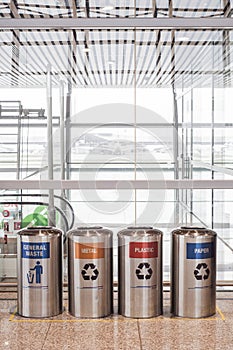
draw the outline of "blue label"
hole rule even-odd
[[[214,241],[209,243],[187,243],[187,259],[206,259],[214,257],[215,249]]]
[[[21,242],[21,256],[22,258],[35,259],[46,259],[50,258],[50,244],[49,242],[45,242],[41,243],[42,242],[35,243]]]

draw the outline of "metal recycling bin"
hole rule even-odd
[[[73,316],[81,318],[97,318],[109,316],[113,311],[113,280],[112,231],[99,226],[94,227],[79,227],[68,232],[68,278],[69,300],[69,311]]]
[[[172,231],[172,245],[171,274],[172,278],[171,283],[171,312],[176,316],[191,318],[198,318],[211,316],[216,313],[216,240],[217,234],[213,231],[205,228],[193,227],[182,227]]]
[[[20,316],[37,318],[50,317],[60,314],[63,310],[63,299],[62,295],[63,291],[62,257],[62,231],[56,228],[48,226],[44,227],[32,227],[23,229],[18,232],[17,239],[18,271],[18,312]]]
[[[118,233],[118,302],[119,314],[127,317],[136,318],[148,318],[158,316],[162,314],[163,303],[162,266],[162,232],[151,227],[129,227]]]

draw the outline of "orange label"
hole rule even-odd
[[[97,259],[104,258],[104,250],[103,243],[87,243],[83,244],[79,243],[75,243],[75,258],[78,259]]]

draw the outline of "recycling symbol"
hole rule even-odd
[[[141,280],[145,279],[147,280],[151,278],[153,271],[151,268],[149,263],[145,262],[144,264],[144,262],[139,264],[136,270],[136,274],[137,278]]]
[[[199,263],[196,267],[196,269],[194,271],[194,275],[197,280],[207,280],[209,276],[210,272],[210,271],[207,264],[205,263]]]
[[[85,264],[81,272],[82,276],[84,280],[91,280],[93,281],[97,279],[99,274],[99,272],[95,265],[92,263],[89,263]]]

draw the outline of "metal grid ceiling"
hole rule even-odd
[[[197,0],[125,0],[121,1],[113,0],[2,0],[0,3],[1,17],[9,17],[18,16],[24,18],[52,18],[75,17],[110,18],[114,17],[117,18],[121,17],[125,18],[134,17],[188,17],[200,17],[223,16],[227,8],[231,7],[231,1],[225,0],[207,0],[203,1]]]
[[[231,63],[232,49],[232,31],[226,31],[197,30],[199,31],[139,30],[107,29],[97,30],[10,30],[0,31],[0,86],[8,87],[17,86],[44,86],[46,82],[46,73],[48,64],[52,65],[53,75],[53,83],[57,84],[60,79],[68,80],[76,87],[136,86],[140,87],[175,86],[182,86],[187,87],[196,83],[202,86],[207,86],[214,77],[216,85],[229,87],[232,83],[232,67]],[[80,18],[91,17],[95,18],[166,17],[232,17],[232,2],[227,0],[206,0],[205,2],[197,0],[128,0],[121,1],[97,0],[4,0],[0,2],[0,16],[7,18],[60,18],[75,17]]]

